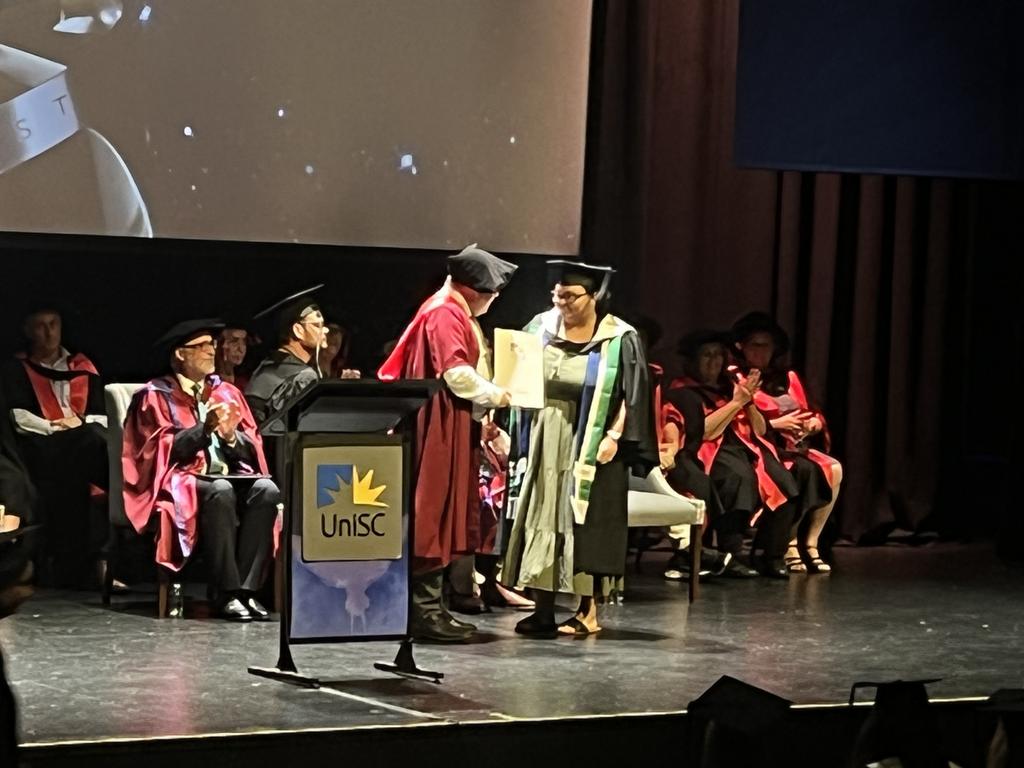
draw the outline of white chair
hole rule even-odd
[[[123,498],[122,450],[123,440],[123,426],[132,397],[145,384],[112,383],[104,387],[105,408],[108,422],[107,437],[109,490],[108,495],[109,521],[119,535],[126,529],[134,530],[126,515]],[[103,605],[109,605],[113,576],[113,565],[108,562],[102,591]]]
[[[673,489],[657,466],[646,478],[639,478],[631,475],[628,496],[628,524],[629,528],[654,527],[668,527],[673,530],[673,537],[680,540],[680,547],[685,546],[688,537],[691,560],[688,584],[689,599],[691,603],[697,599],[699,587],[701,536],[706,513],[706,506],[704,501],[683,496]]]

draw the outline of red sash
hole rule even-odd
[[[26,359],[22,355],[21,360],[39,405],[42,417],[52,421],[64,418],[65,415],[55,394],[52,385],[53,379],[42,373]],[[70,372],[81,372],[81,375],[70,378],[70,408],[74,414],[80,417],[84,415],[87,407],[89,388],[89,374],[98,375],[96,368],[88,358],[81,354],[76,354],[68,358],[68,367]]]

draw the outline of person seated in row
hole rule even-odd
[[[347,368],[350,337],[348,331],[340,324],[331,322],[326,324],[325,331],[326,345],[319,350],[318,359],[318,365],[323,377],[327,379],[358,379],[362,375],[358,369]]]
[[[790,573],[827,573],[832,569],[819,553],[819,538],[836,502],[842,477],[842,465],[827,453],[829,442],[824,413],[810,405],[805,388],[798,374],[782,362],[789,348],[789,337],[770,315],[762,312],[752,312],[737,320],[732,330],[737,360],[741,369],[758,369],[761,373],[762,386],[755,396],[755,402],[770,424],[769,436],[774,442],[783,461],[797,482],[799,495],[793,514],[794,524],[783,559]]]
[[[285,298],[257,314],[254,319],[269,318],[273,323],[278,347],[266,356],[254,371],[245,391],[245,396],[259,425],[302,390],[323,378],[318,365],[318,354],[328,344],[325,335],[325,319],[312,294],[323,286],[318,285]]]
[[[46,525],[42,546],[43,578],[60,586],[78,586],[95,575],[88,571],[103,569],[111,534],[105,491],[108,486],[108,459],[106,443],[106,421],[102,383],[94,363],[82,353],[70,353],[63,343],[62,315],[55,309],[40,306],[25,317],[23,329],[28,348],[3,367],[2,382],[8,413],[15,427],[18,450],[39,493],[39,520]]]
[[[718,549],[731,556],[726,573],[741,577],[756,576],[755,564],[766,576],[786,577],[785,567],[771,558],[752,558],[749,566],[740,562],[744,533],[763,510],[753,550],[774,553],[774,542],[788,530],[775,513],[797,494],[796,484],[780,462],[772,446],[763,439],[768,426],[753,401],[760,386],[760,374],[755,370],[731,377],[727,368],[727,335],[703,329],[684,336],[679,346],[684,360],[684,376],[673,381],[665,396],[666,441],[670,457],[668,479],[678,492],[691,493],[707,502],[710,524],[716,536]]]
[[[229,322],[219,334],[216,361],[216,372],[222,381],[233,384],[239,390],[244,391],[250,378],[242,368],[247,354],[250,337],[244,323]]]
[[[209,567],[209,578],[219,615],[233,621],[268,620],[270,615],[254,596],[264,581],[273,552],[280,491],[270,477],[255,420],[240,390],[214,374],[217,335],[223,326],[216,320],[185,321],[173,327],[157,344],[167,358],[172,373],[150,380],[133,398],[126,417],[122,460],[125,510],[135,529],[142,534],[155,519],[158,565],[179,572],[200,543]]]

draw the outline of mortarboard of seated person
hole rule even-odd
[[[31,596],[33,571],[27,536],[36,526],[26,525],[26,519],[12,513],[8,514],[4,506],[0,503],[0,620],[13,614],[19,605]],[[16,703],[5,676],[3,656],[0,652],[0,766],[18,766],[17,751],[17,726]]]
[[[256,314],[253,319],[269,321],[273,327],[268,328],[268,337],[276,346],[256,367],[245,390],[245,395],[259,425],[299,392],[318,381],[322,377],[317,365],[318,351],[326,346],[325,319],[313,295],[324,286],[320,284],[284,298]]]
[[[180,571],[199,544],[209,568],[210,585],[219,615],[232,621],[267,620],[270,615],[254,596],[264,580],[273,553],[279,491],[268,475],[262,441],[251,412],[239,389],[215,375],[216,338],[224,326],[219,320],[207,319],[178,323],[156,345],[170,372],[148,382],[132,399],[125,422],[122,460],[125,510],[135,529],[142,533],[155,517],[157,528],[157,563],[173,571]]]
[[[36,304],[24,316],[23,329],[26,347],[3,367],[2,381],[6,404],[5,413],[13,422],[18,451],[39,494],[37,518],[47,524],[43,545],[43,579],[58,586],[77,587],[96,575],[92,572],[105,558],[111,532],[105,494],[108,483],[108,458],[105,433],[106,423],[102,381],[93,362],[82,353],[69,351],[65,344],[62,311],[46,304]]]

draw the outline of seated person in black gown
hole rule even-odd
[[[755,576],[757,571],[739,561],[745,531],[761,511],[754,549],[765,549],[776,534],[782,536],[774,510],[784,507],[788,499],[797,495],[795,485],[769,444],[763,438],[767,427],[753,400],[760,385],[759,372],[731,379],[726,372],[726,334],[701,329],[685,336],[678,346],[684,361],[684,376],[675,380],[664,396],[666,442],[672,461],[661,460],[663,465],[669,464],[668,478],[677,491],[692,493],[707,503],[709,523],[717,538],[718,548],[732,556],[726,574],[733,576]],[[780,565],[772,563],[761,567],[765,575],[783,577],[787,574]]]
[[[258,424],[262,424],[266,419],[302,390],[318,381],[322,377],[317,365],[318,352],[327,346],[325,334],[325,320],[319,306],[311,295],[322,286],[318,286],[289,297],[257,314],[256,319],[268,317],[274,320],[278,347],[257,366],[245,390],[245,396]]]
[[[111,532],[105,494],[108,483],[108,464],[102,383],[94,364],[82,353],[71,354],[62,343],[62,317],[57,311],[43,308],[28,314],[23,325],[28,349],[5,365],[2,377],[7,414],[14,424],[19,453],[39,494],[38,520],[46,524],[43,547],[44,577],[62,586],[79,586],[99,560],[104,560]]]
[[[272,554],[280,491],[268,476],[262,441],[249,408],[239,390],[214,374],[217,320],[199,320],[182,323],[170,330],[159,344],[167,352],[172,373],[149,381],[133,398],[125,422],[122,460],[126,514],[140,534],[154,524],[157,530],[157,563],[171,571],[180,571],[200,540],[220,616],[237,621],[268,620],[269,614],[254,596],[264,581]]]

